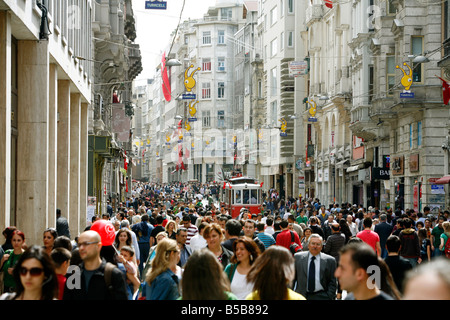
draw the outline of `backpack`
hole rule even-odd
[[[290,230],[291,238],[291,245],[290,243],[289,249],[292,254],[293,255],[298,252],[302,250],[302,247],[298,244],[295,241],[294,233],[291,231]]]
[[[111,294],[112,296],[114,293],[114,288],[113,288],[111,280],[112,274],[113,271],[116,266],[113,263],[107,262],[105,268],[104,275],[106,286],[109,291]]]

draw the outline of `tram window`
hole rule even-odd
[[[258,190],[254,189],[256,190],[251,190],[251,204],[257,204],[258,202],[258,194],[257,196]]]
[[[244,202],[242,203],[247,204],[251,203],[249,201],[249,194],[250,190],[243,190],[243,196]]]
[[[241,200],[241,190],[236,190],[235,193],[235,202],[236,204],[240,204],[242,203]]]

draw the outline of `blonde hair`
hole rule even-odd
[[[444,221],[442,225],[445,233],[448,235],[446,236],[450,235],[450,222],[448,221]]]
[[[165,230],[168,232],[169,231],[168,228],[170,224],[173,224],[174,226],[173,232],[176,233],[177,231],[177,222],[176,224],[175,220],[169,220],[166,225],[165,228]]]
[[[146,279],[149,286],[156,278],[158,276],[164,272],[169,268],[170,258],[170,253],[173,251],[179,251],[176,240],[164,238],[157,244],[155,257],[151,263],[151,268],[147,274]]]

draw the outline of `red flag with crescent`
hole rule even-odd
[[[169,102],[171,101],[171,89],[169,80],[168,75],[167,69],[165,63],[166,63],[165,52],[164,53],[162,57],[161,69],[162,77],[162,88],[165,99]]]

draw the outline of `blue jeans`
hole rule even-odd
[[[432,253],[432,257],[434,258],[442,256],[443,252],[441,251],[440,251],[439,247],[435,247],[435,249]]]
[[[381,258],[384,259],[388,256],[388,252],[387,249],[382,247],[381,250]]]
[[[418,259],[416,258],[407,258],[405,259],[409,260],[413,268],[414,268],[418,265],[417,264]]]

